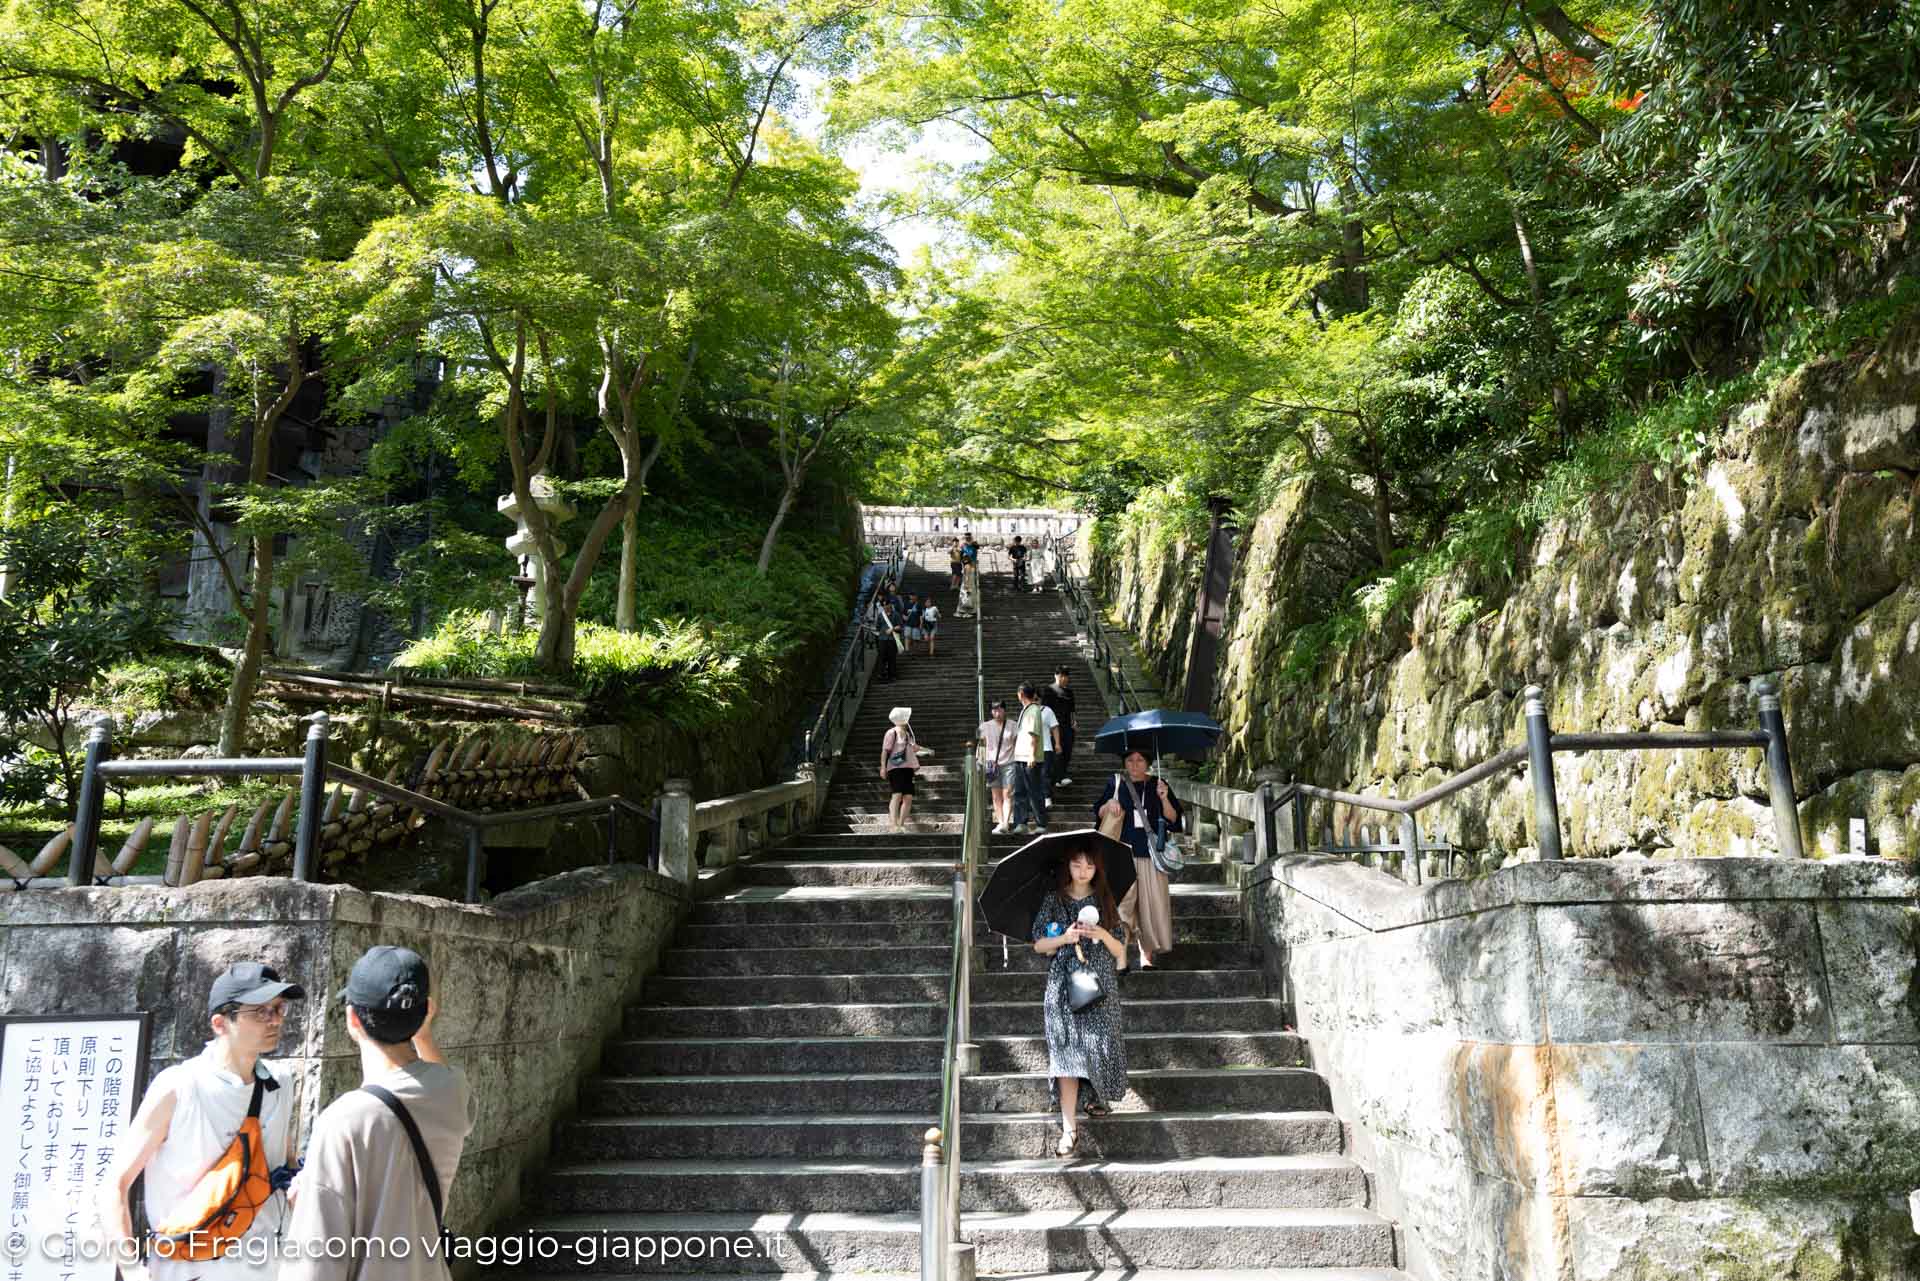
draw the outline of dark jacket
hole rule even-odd
[[[1070,731],[1074,725],[1075,696],[1071,688],[1063,689],[1053,684],[1049,684],[1038,693],[1041,703],[1053,711],[1063,731]]]

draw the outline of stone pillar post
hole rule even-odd
[[[686,779],[667,779],[664,785],[665,791],[660,802],[660,825],[661,872],[666,876],[691,887],[697,878],[693,859],[691,783]]]

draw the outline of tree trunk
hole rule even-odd
[[[254,571],[247,604],[247,628],[241,662],[237,664],[229,688],[218,748],[219,756],[234,757],[246,748],[246,722],[257,686],[262,660],[270,642],[274,552],[272,535],[252,539]],[[261,405],[256,392],[248,476],[250,488],[263,488],[269,479],[272,438],[277,424],[305,382],[306,373],[298,328],[289,324],[286,340],[286,377],[272,405]]]
[[[1547,310],[1546,299],[1528,228],[1517,206],[1510,206],[1510,212],[1532,305],[1532,319],[1538,339],[1542,344],[1551,367],[1550,387],[1556,423],[1564,441],[1568,429],[1569,395],[1565,380],[1560,376],[1557,366],[1558,345],[1557,334]]]
[[[1392,532],[1391,515],[1391,500],[1384,471],[1376,467],[1372,476],[1373,491],[1372,500],[1376,551],[1383,569],[1390,565],[1395,545]]]
[[[622,550],[616,604],[616,629],[622,633],[636,631],[635,579],[637,572],[637,510],[630,508],[623,519]]]
[[[235,757],[246,748],[246,724],[264,656],[270,637],[270,616],[272,585],[273,545],[270,536],[253,539],[254,572],[249,590],[248,626],[241,659],[234,670],[223,715],[217,754],[222,757]]]
[[[764,578],[768,573],[778,537],[784,523],[794,507],[802,478],[799,472],[789,480],[764,538],[760,552],[756,571],[757,575]]]
[[[549,592],[549,598],[557,594],[558,600],[549,599],[544,612],[537,644],[537,655],[541,669],[556,676],[565,676],[571,672],[575,647],[575,624],[572,610],[566,606],[564,584],[557,593]],[[550,587],[554,580],[550,578]]]
[[[1364,311],[1370,304],[1370,288],[1366,257],[1365,230],[1358,213],[1359,194],[1350,176],[1343,173],[1339,182],[1339,203],[1343,214],[1342,227],[1341,273],[1348,306],[1355,312]]]
[[[0,532],[9,530],[13,524],[15,507],[14,486],[16,467],[16,456],[9,453],[6,461],[4,491],[0,491]],[[0,563],[0,601],[4,601],[9,594],[13,575],[11,570],[5,563]]]

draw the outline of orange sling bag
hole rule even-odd
[[[218,1160],[202,1175],[184,1201],[178,1218],[171,1224],[154,1228],[154,1252],[164,1258],[203,1261],[220,1258],[231,1252],[273,1194],[260,1117],[266,1081],[256,1077],[248,1112],[235,1136]]]

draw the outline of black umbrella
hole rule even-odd
[[[1224,728],[1211,717],[1201,713],[1151,709],[1112,718],[1097,731],[1094,742],[1097,751],[1118,755],[1139,748],[1156,759],[1163,754],[1201,754],[1214,744]]]
[[[1060,867],[1077,851],[1093,848],[1103,856],[1108,881],[1116,906],[1135,883],[1134,852],[1129,845],[1101,834],[1097,829],[1082,829],[1043,835],[1021,847],[997,865],[978,899],[979,914],[993,930],[1023,940],[1028,939],[1033,919],[1045,897],[1058,884]]]

